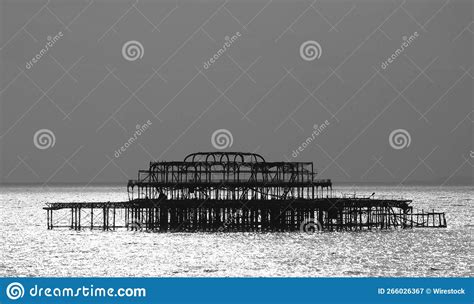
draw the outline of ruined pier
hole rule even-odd
[[[422,227],[429,228],[441,228],[447,226],[444,212],[435,212],[417,211],[411,205],[413,201],[402,199],[378,199],[373,195],[369,197],[333,197],[332,182],[328,179],[317,179],[312,162],[268,162],[259,154],[234,152],[200,152],[188,155],[183,161],[161,162],[150,162],[148,170],[139,170],[137,179],[129,181],[127,187],[129,200],[124,202],[63,202],[48,203],[44,208],[47,212],[47,229],[57,228],[114,230],[121,229],[161,232],[228,231],[345,231],[383,229],[401,229]]]

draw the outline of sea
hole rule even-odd
[[[412,198],[414,209],[434,210],[446,213],[448,228],[414,229],[383,231],[301,233],[243,233],[231,232],[199,233],[156,233],[123,230],[105,232],[97,230],[72,231],[66,228],[47,230],[46,211],[42,209],[48,202],[121,201],[129,200],[124,186],[47,186],[0,186],[0,276],[43,277],[213,277],[465,277],[472,276],[474,263],[472,246],[474,226],[473,197],[473,186],[428,186],[344,185],[334,188],[334,195],[371,195],[374,191],[377,196]]]

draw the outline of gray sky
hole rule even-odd
[[[437,184],[472,183],[473,171],[473,4],[470,0],[364,1],[219,1],[8,1],[0,0],[0,183],[75,183],[124,182],[152,160],[181,160],[189,153],[199,151],[244,151],[261,153],[267,160],[313,161],[322,178],[353,182],[433,182]],[[228,131],[219,133],[233,141],[212,143],[212,135],[221,128]],[[138,54],[122,52],[128,41],[138,46]],[[299,52],[308,40],[309,52]],[[319,132],[312,137],[315,123]],[[316,54],[310,53],[315,41]],[[133,136],[134,143],[126,143]]]

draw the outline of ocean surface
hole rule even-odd
[[[443,187],[413,186],[400,187],[386,186],[343,186],[335,188],[335,194],[355,193],[362,195],[375,194],[413,199],[413,207],[420,209],[433,209],[446,212],[448,229],[422,229],[368,232],[325,232],[312,234],[298,233],[152,233],[121,230],[113,232],[92,231],[86,230],[78,232],[67,229],[46,230],[46,211],[41,208],[48,202],[93,201],[127,201],[126,188],[113,186],[89,187],[61,187],[9,186],[0,188],[0,276],[97,276],[232,277],[343,277],[366,276],[420,276],[424,277],[451,276],[472,276],[474,263],[472,246],[474,225],[473,220],[473,186]]]

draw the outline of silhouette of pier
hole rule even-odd
[[[312,232],[319,230],[332,231],[386,229],[401,229],[421,227],[430,228],[441,228],[447,226],[444,212],[436,212],[414,211],[411,200],[399,199],[378,199],[373,196],[367,197],[346,196],[340,197],[333,197],[332,182],[328,179],[316,179],[316,173],[311,162],[268,162],[259,154],[234,152],[200,152],[188,155],[183,161],[159,162],[150,162],[148,170],[139,170],[137,180],[129,180],[127,188],[129,200],[124,202],[84,202],[48,203],[46,207],[48,229],[58,228],[115,230],[121,228],[161,232],[184,231],[296,231]]]

